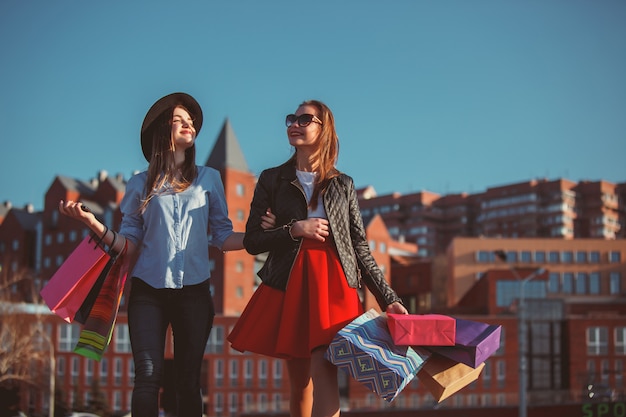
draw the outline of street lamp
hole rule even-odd
[[[519,406],[518,417],[527,417],[527,359],[526,354],[527,350],[526,327],[525,292],[525,284],[540,275],[546,270],[539,268],[523,279],[518,273],[507,261],[507,257],[504,250],[497,250],[493,253],[497,258],[506,263],[513,274],[520,284],[520,293],[518,309],[518,338],[520,339],[519,356]]]

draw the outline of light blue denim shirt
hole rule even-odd
[[[228,215],[223,185],[219,172],[215,169],[204,166],[198,166],[198,177],[185,191],[177,193],[165,189],[151,200],[142,214],[139,210],[143,199],[147,175],[145,171],[135,175],[129,179],[124,197],[121,203],[122,221],[120,233],[135,243],[140,252],[132,273],[132,277],[138,277],[154,288],[180,288],[184,285],[199,284],[211,276],[208,255],[208,246],[212,245],[221,248],[225,239],[233,233],[233,227]]]

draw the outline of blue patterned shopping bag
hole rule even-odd
[[[395,345],[389,332],[385,317],[379,315],[376,310],[372,309],[354,320],[337,333],[327,350],[325,354],[325,358],[390,403],[415,376],[430,354],[419,348]]]

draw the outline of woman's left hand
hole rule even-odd
[[[265,215],[261,216],[261,227],[265,230],[269,229],[274,228],[274,227],[276,223],[276,216],[272,213],[270,208],[268,208],[265,213]]]
[[[409,314],[407,309],[399,302],[395,302],[389,305],[388,305],[386,309],[386,313],[397,314]]]

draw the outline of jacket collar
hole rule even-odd
[[[279,166],[280,177],[288,181],[292,181],[296,179],[296,171],[295,162],[290,160]]]

